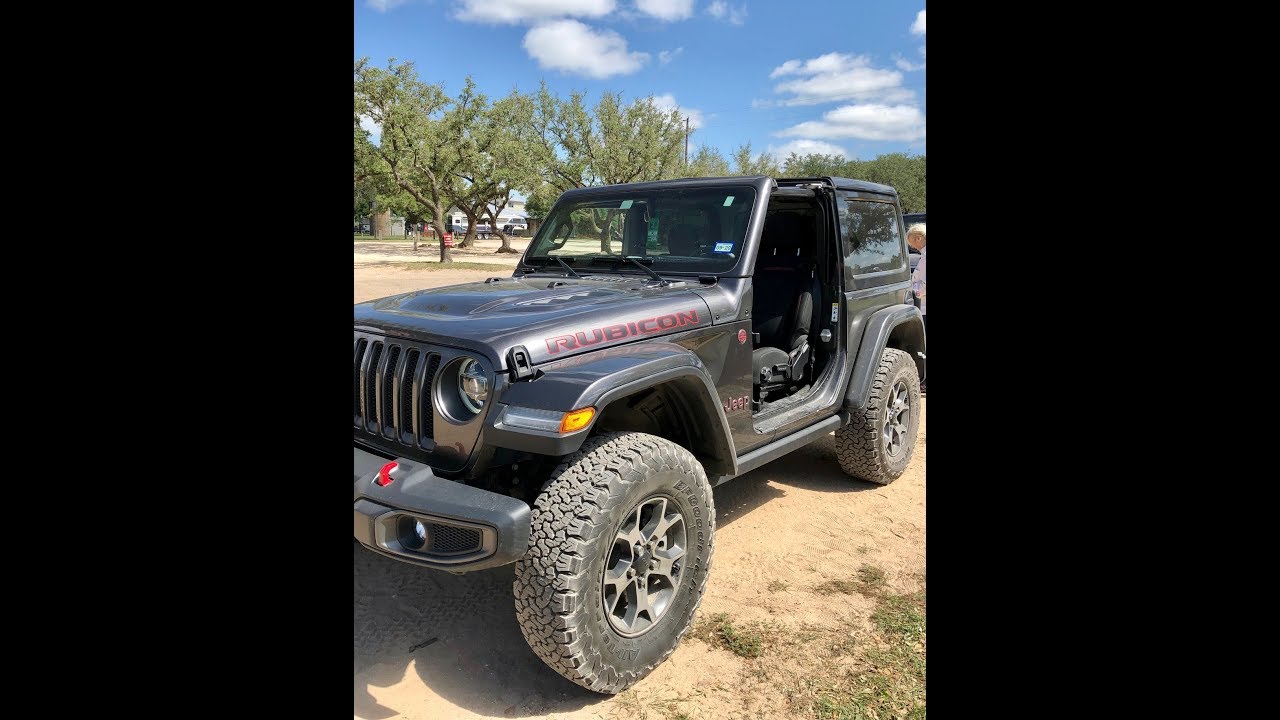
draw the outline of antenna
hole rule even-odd
[[[684,163],[687,169],[688,163],[688,143],[690,130],[689,127],[689,118],[690,117],[686,116],[686,139],[685,144]]]

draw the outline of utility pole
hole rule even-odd
[[[688,165],[688,154],[689,126],[689,118],[690,117],[686,116],[686,137],[684,158],[684,162],[686,169]]]

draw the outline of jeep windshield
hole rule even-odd
[[[756,193],[752,186],[739,186],[631,191],[589,196],[558,203],[537,234],[522,264],[562,273],[561,261],[578,271],[643,274],[629,256],[660,273],[689,274],[725,273],[739,262]]]

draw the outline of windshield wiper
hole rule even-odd
[[[534,273],[540,270],[546,271],[549,267],[549,261],[553,259],[557,261],[567,272],[567,276],[579,279],[583,278],[574,269],[559,256],[549,256],[534,257],[530,259],[529,267],[518,268],[518,270],[527,273]],[[532,261],[542,260],[544,262],[540,269],[538,266],[533,265]]]
[[[569,276],[579,279],[582,279],[580,275],[567,263],[559,256],[551,256],[547,256],[554,258],[559,264],[565,268]]]
[[[667,281],[654,271],[641,262],[641,256],[624,256],[621,259],[632,263],[646,273],[653,279],[667,285]]]

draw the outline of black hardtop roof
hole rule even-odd
[[[794,185],[800,183],[828,183],[840,189],[877,193],[897,197],[896,190],[890,186],[861,180],[833,177],[805,178],[780,178],[776,180],[766,175],[690,178],[577,188],[566,191],[561,197],[565,198],[609,192],[624,191],[628,192],[682,188],[714,187],[729,184],[753,186],[764,193],[774,185]]]
[[[782,184],[791,184],[817,182],[827,182],[840,189],[868,192],[897,196],[896,190],[892,186],[861,180],[838,177],[815,177],[811,178],[778,178],[777,183]]]
[[[629,192],[682,188],[714,187],[728,184],[753,186],[759,189],[766,183],[772,183],[772,179],[766,176],[734,176],[730,177],[690,178],[575,188],[565,191],[561,197],[569,198],[578,196],[620,191]]]

